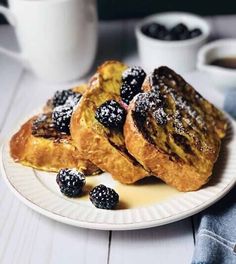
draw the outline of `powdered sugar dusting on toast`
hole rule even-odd
[[[143,108],[142,105],[145,105],[143,111],[149,110],[153,110],[153,103],[158,107],[158,111],[156,110],[153,111],[153,115],[158,124],[165,125],[163,124],[167,123],[162,120],[165,119],[168,121],[173,121],[174,127],[178,133],[184,132],[184,128],[183,121],[189,126],[193,126],[192,118],[196,121],[197,125],[204,129],[205,125],[205,121],[201,115],[197,111],[183,94],[183,92],[177,90],[175,87],[177,84],[172,74],[168,73],[161,75],[156,71],[148,76],[148,80],[152,88],[151,92],[150,92],[141,99],[141,97],[138,103],[140,105],[139,108]],[[163,107],[168,101],[168,99],[170,95],[175,105],[175,110],[168,114],[165,111]],[[202,98],[197,92],[194,99],[201,100]],[[182,114],[183,112],[186,118],[183,118]],[[161,106],[160,101],[163,101]],[[139,102],[143,100],[143,102]],[[149,107],[146,106],[149,105]]]
[[[168,116],[164,109],[164,101],[160,93],[157,91],[153,92],[153,91],[149,93],[142,93],[136,96],[136,112],[140,114],[141,116],[145,117],[148,111],[152,112],[156,122],[160,125],[164,125],[167,123],[168,117]]]
[[[167,122],[167,115],[162,107],[159,107],[158,109],[153,112],[153,115],[157,123],[161,125],[165,125]]]

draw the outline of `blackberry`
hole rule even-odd
[[[73,109],[73,107],[69,105],[61,105],[63,106],[58,106],[53,109],[52,116],[52,121],[57,131],[67,133],[65,134],[70,134],[70,120],[72,115]]]
[[[136,86],[137,84],[142,85],[143,82],[146,76],[146,74],[143,69],[139,66],[132,66],[134,67],[130,67],[123,72],[122,75],[122,82],[124,82],[128,83],[133,86]]]
[[[190,32],[188,31],[186,31],[184,32],[178,36],[178,40],[186,40],[192,38],[190,36]]]
[[[141,92],[141,88],[137,86],[138,87],[133,87],[126,83],[123,83],[121,87],[120,94],[122,101],[128,105],[135,95]]]
[[[144,80],[146,76],[146,74],[142,68],[137,66],[135,66],[130,68],[129,68],[123,72],[122,77],[122,83],[120,93],[121,99],[128,105],[135,95],[141,92],[141,88]]]
[[[73,95],[77,94],[70,89],[66,89],[68,90],[56,91],[52,99],[53,108],[54,107],[58,107],[56,106],[64,105],[69,97],[71,96],[75,96]]]
[[[114,100],[108,100],[99,107],[97,109],[95,113],[95,118],[103,125],[108,128],[113,129],[121,130],[123,127],[125,120],[126,115],[126,111],[121,106],[121,105]]]
[[[197,28],[196,28],[190,31],[190,38],[194,38],[200,36],[202,33],[201,29]]]
[[[82,96],[80,93],[74,93],[74,95],[69,96],[65,103],[67,105],[71,105],[69,106],[75,107],[80,100]]]
[[[141,28],[142,33],[148,36],[149,36],[149,28],[150,24],[144,24]]]
[[[144,25],[141,29],[142,32],[146,35],[153,38],[159,39],[163,39],[167,33],[168,32],[165,26],[161,24],[154,22],[152,22],[152,23]]]
[[[84,174],[80,172],[75,169],[70,169],[66,168],[60,170],[56,177],[56,181],[60,188],[60,191],[65,195],[69,197],[74,197],[78,196],[82,193],[84,185],[85,185],[85,178]]]
[[[118,203],[119,201],[119,196],[113,189],[109,188],[104,185],[101,184],[97,186],[89,193],[90,200],[95,206],[96,207],[102,209],[114,209]]]
[[[168,41],[172,41],[185,40],[197,37],[202,34],[202,33],[201,29],[197,28],[190,30],[188,28],[184,23],[179,23],[169,29],[164,26],[164,25],[154,22],[143,25],[141,28],[142,33],[148,36],[156,39]]]
[[[182,23],[180,23],[176,25],[171,29],[171,33],[175,35],[178,35],[188,31],[188,27],[184,24]]]
[[[174,40],[172,35],[168,32],[168,33],[161,39],[166,41],[170,41]]]

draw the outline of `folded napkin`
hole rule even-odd
[[[211,207],[198,215],[199,217],[200,223],[197,234],[194,254],[192,264],[236,264],[236,187],[234,187],[227,196]],[[224,110],[236,119],[236,90],[232,90],[226,94],[224,104]],[[236,171],[235,174],[236,177]]]

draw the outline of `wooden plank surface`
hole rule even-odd
[[[109,232],[97,231],[77,228],[58,223],[42,216],[23,205],[7,188],[2,179],[0,179],[0,263],[68,263],[67,261],[81,260],[81,263],[106,263],[108,255]],[[18,124],[22,123],[23,118],[30,115],[34,110],[38,108],[53,94],[56,89],[69,88],[69,85],[57,85],[46,83],[38,79],[30,73],[21,69],[15,62],[1,55],[0,60],[0,65],[1,69],[0,74],[0,93],[1,113],[0,117],[1,131],[1,138],[5,138],[9,136],[9,132]],[[2,33],[0,28],[0,35]]]
[[[194,239],[191,218],[165,226],[150,229],[125,232],[109,232],[89,230],[72,227],[53,221],[30,210],[15,198],[0,179],[0,263],[69,263],[75,261],[79,263],[138,263],[190,263],[194,245]],[[23,118],[42,105],[45,101],[57,89],[70,86],[45,83],[26,71],[18,64],[4,56],[0,55],[0,125],[1,137],[7,137],[9,133]],[[106,59],[120,59],[132,65],[139,63],[136,52],[133,29],[136,21],[118,21],[101,24],[100,29],[98,54],[95,65]],[[14,36],[9,26],[0,27],[0,46],[3,41],[6,46],[8,42],[14,43]],[[215,35],[220,36],[229,18],[213,18],[209,20],[213,26]],[[230,30],[224,34],[230,37]],[[236,20],[230,18],[232,23]],[[14,48],[15,43],[10,45]]]
[[[150,263],[158,263],[162,264],[169,263],[181,264],[186,263],[190,263],[191,261],[193,249],[193,239],[191,221],[188,219],[171,224],[162,227],[158,227],[145,230],[141,230],[124,232],[112,232],[112,241],[109,254],[110,263],[115,264],[128,264],[133,262],[137,264]]]
[[[109,263],[120,264],[126,264],[134,262],[138,264],[147,262],[150,263],[158,263],[162,264],[174,263],[179,264],[190,263],[194,246],[192,224],[191,217],[182,221],[169,225],[155,228],[125,232],[112,232],[110,245],[109,258]],[[122,48],[120,56],[124,62],[125,62],[129,65],[140,65],[136,50],[137,49],[136,44],[134,30],[137,21],[133,20],[129,20],[128,22],[123,22],[123,27]],[[176,254],[178,251],[178,258],[176,258]]]
[[[79,251],[79,257],[85,261],[82,263],[106,263],[107,259],[108,245],[108,239],[109,233],[76,228],[55,222],[40,215],[34,212],[21,203],[7,190],[1,179],[0,186],[0,210],[1,214],[0,231],[1,236],[0,251],[0,263],[66,263],[66,261],[77,259]],[[23,77],[20,80],[17,86],[17,92],[11,102],[11,106],[8,112],[7,118],[4,123],[2,129],[2,135],[7,136],[11,130],[17,123],[21,123],[22,118],[30,114],[34,109],[39,107],[57,86],[46,84],[37,79],[29,73],[25,72]],[[90,248],[96,254],[90,254]],[[96,255],[100,255],[98,260]]]

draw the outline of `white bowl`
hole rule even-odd
[[[236,69],[229,69],[217,66],[209,65],[212,61],[219,58],[230,57],[236,57],[236,39],[221,39],[223,40],[218,40],[205,45],[199,50],[197,61],[197,67],[199,71],[205,72],[212,81],[216,87],[223,91],[228,90],[232,88],[236,88]]]
[[[210,27],[206,21],[202,18],[198,16],[192,14],[180,12],[167,12],[165,13],[156,14],[143,19],[136,27],[136,35],[138,43],[138,48],[139,54],[141,61],[142,66],[148,71],[150,71],[159,66],[164,65],[168,66],[180,73],[188,72],[194,70],[196,66],[197,53],[199,49],[206,41],[210,33]],[[157,22],[162,24],[170,28],[174,26],[179,23],[183,23],[187,25],[189,29],[198,28],[202,29],[202,34],[198,37],[187,40],[173,41],[160,40],[149,37],[142,33],[141,27],[150,22]]]

